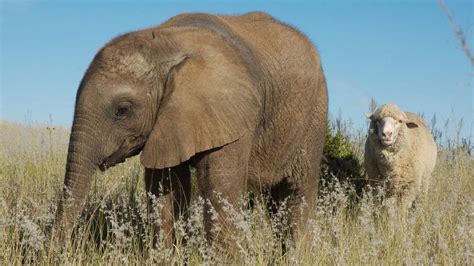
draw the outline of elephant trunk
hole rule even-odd
[[[73,228],[74,224],[83,208],[90,186],[92,177],[98,166],[98,160],[97,155],[93,149],[95,143],[98,139],[91,135],[90,127],[85,128],[77,124],[76,118],[72,130],[69,143],[65,176],[64,183],[58,204],[55,220],[55,229],[58,230],[63,241],[65,241],[64,237],[69,237]]]

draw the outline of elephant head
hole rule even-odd
[[[74,117],[70,138],[63,192],[59,202],[56,217],[56,226],[62,225],[67,233],[72,228],[77,217],[82,209],[94,172],[98,169],[104,171],[108,168],[122,162],[127,158],[141,153],[141,162],[144,167],[161,169],[177,165],[187,160],[197,153],[224,145],[237,140],[242,129],[249,124],[247,111],[257,109],[258,102],[256,94],[252,93],[247,71],[229,51],[229,47],[212,40],[218,38],[214,35],[177,28],[169,29],[156,28],[132,33],[114,39],[98,52],[82,79],[77,93]]]

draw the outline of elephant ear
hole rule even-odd
[[[240,70],[237,66],[226,62],[223,58],[210,61],[200,57],[185,56],[173,63],[168,73],[164,87],[164,92],[159,106],[155,124],[148,138],[141,155],[141,162],[145,167],[159,169],[175,166],[189,159],[197,153],[226,145],[237,140],[247,129],[251,128],[260,109],[258,98],[246,77],[245,72]],[[212,63],[219,62],[217,66]]]

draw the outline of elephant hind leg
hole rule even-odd
[[[160,218],[152,221],[154,232],[153,245],[156,246],[161,237],[163,244],[170,248],[176,240],[174,229],[174,222],[181,218],[187,219],[187,210],[190,202],[191,190],[191,181],[189,165],[186,163],[171,168],[163,169],[145,169],[145,185],[149,198],[148,206],[149,212],[153,218]]]
[[[295,184],[288,178],[285,179],[270,189],[270,198],[267,204],[268,209],[272,218],[272,224],[275,235],[281,240],[283,251],[286,249],[284,242],[289,235],[293,242],[298,241],[305,235],[306,225],[311,213],[314,209],[315,193],[299,186],[299,184]]]
[[[288,206],[293,199],[291,198],[294,196],[295,192],[289,183],[287,177],[281,181],[269,189],[269,197],[267,201],[267,208],[271,218],[272,227],[273,233],[276,238],[275,245],[281,245],[281,249],[284,254],[287,248],[285,241],[291,232],[290,227],[290,215]]]
[[[288,218],[287,223],[293,242],[300,241],[304,237],[309,236],[306,232],[308,220],[315,208],[319,177],[319,163],[311,163],[307,155],[306,150],[302,149],[298,152],[289,170],[285,179],[271,189],[271,196],[273,203],[273,211],[277,207],[284,211],[282,204],[286,204]]]

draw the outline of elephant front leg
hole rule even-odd
[[[250,154],[250,140],[240,139],[240,140],[220,148],[208,151],[198,155],[194,160],[194,164],[197,170],[197,176],[198,186],[200,193],[206,202],[204,208],[204,217],[206,236],[208,240],[212,240],[218,242],[222,247],[233,249],[235,246],[235,238],[238,233],[236,226],[236,222],[237,214],[241,211],[242,203],[247,187],[247,175],[248,161]]]
[[[145,169],[145,184],[149,199],[148,204],[149,214],[151,214],[153,227],[153,245],[156,246],[160,239],[166,247],[171,247],[174,241],[176,241],[174,231],[174,222],[182,217],[186,218],[187,214],[187,210],[190,201],[191,187],[190,169],[188,164],[186,163],[174,167],[165,169]]]

